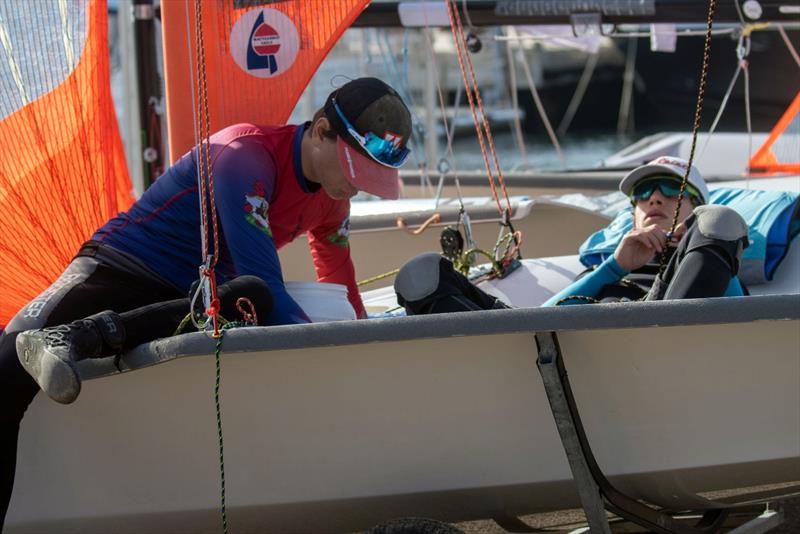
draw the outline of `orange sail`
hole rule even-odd
[[[783,173],[800,174],[800,91],[796,96],[775,126],[762,146],[753,154],[749,163],[750,173],[755,174],[766,174]]]
[[[0,78],[3,84],[0,108],[0,241],[0,325],[5,325],[17,310],[54,281],[84,241],[111,216],[128,207],[132,201],[131,185],[110,91],[107,13],[106,0],[81,0],[69,2],[36,2],[36,8],[23,1],[3,2],[0,12]]]
[[[207,95],[197,95],[197,42],[195,32],[195,0],[161,2],[170,158],[172,163],[196,144],[194,125],[198,123],[192,105],[208,105],[209,128],[211,132],[234,123],[281,124],[286,121],[312,76],[331,48],[369,2],[369,0],[223,0],[201,2],[203,31],[203,52],[207,74]]]

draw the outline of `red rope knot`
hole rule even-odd
[[[249,324],[254,326],[258,324],[257,315],[254,306],[250,300],[246,297],[239,297],[236,302],[236,308],[241,314],[245,323]],[[249,312],[244,308],[245,304],[249,308]]]
[[[209,306],[206,310],[206,315],[210,317],[215,317],[219,315],[220,309],[220,300],[217,298],[213,298]]]

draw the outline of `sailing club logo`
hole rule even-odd
[[[257,77],[266,78],[277,76],[287,71],[295,61],[299,48],[299,36],[293,21],[281,11],[269,8],[263,8],[247,12],[236,22],[231,32],[231,52],[237,64],[247,73]]]
[[[276,30],[264,22],[263,12],[261,12],[252,28],[247,54],[247,70],[268,69],[272,75],[278,70],[275,54],[279,51],[281,45],[280,40],[280,36]]]

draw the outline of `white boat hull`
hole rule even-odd
[[[535,331],[556,331],[587,435],[601,468],[622,491],[665,507],[703,509],[726,504],[703,498],[703,492],[800,480],[800,301],[797,296],[736,298],[551,309],[498,311],[230,331],[224,341],[221,393],[229,522],[232,532],[293,531],[353,531],[387,518],[405,515],[427,515],[451,520],[510,515],[576,506],[578,500],[536,365]],[[39,395],[23,421],[16,484],[6,524],[7,532],[218,532],[219,476],[213,389],[215,374],[212,341],[199,333],[144,345],[126,357],[127,366],[177,359],[121,375],[89,380],[76,404],[65,408]],[[104,370],[86,368],[87,376]]]

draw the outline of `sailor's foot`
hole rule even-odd
[[[92,358],[111,355],[120,349],[124,335],[124,329],[118,315],[112,312],[103,312],[94,316],[67,324],[36,330],[21,332],[16,339],[16,347],[19,360],[23,367],[34,379],[43,391],[51,398],[59,403],[68,404],[73,402],[81,391],[81,381],[78,372],[76,362],[86,358]]]
[[[52,399],[63,404],[74,402],[80,392],[81,386],[70,341],[71,325],[60,325],[55,327],[26,331],[19,334],[16,340],[16,344],[18,357],[23,367],[34,379],[42,390]]]

